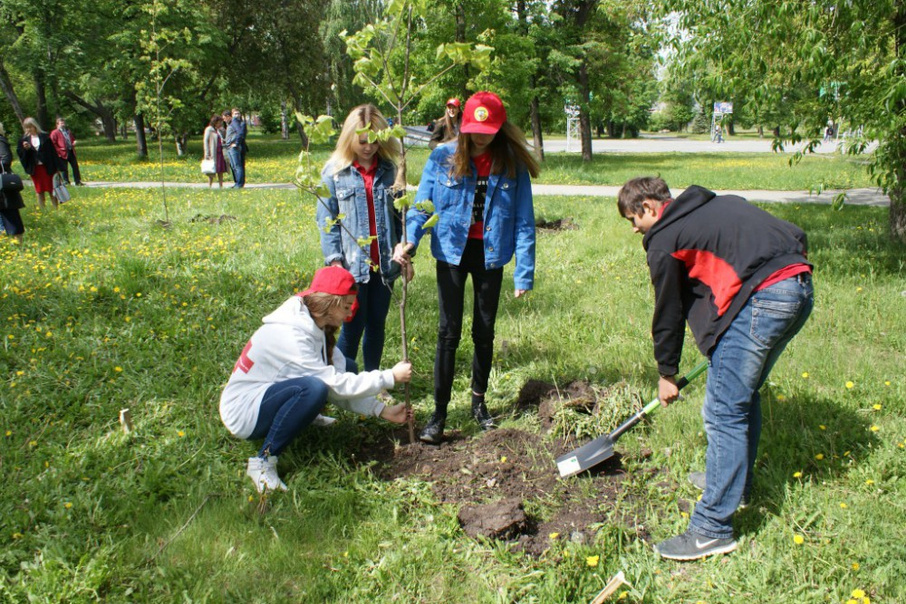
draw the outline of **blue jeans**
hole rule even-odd
[[[359,283],[357,296],[358,308],[356,315],[351,321],[343,325],[337,344],[338,349],[348,358],[356,358],[361,340],[364,371],[378,370],[380,366],[385,340],[385,325],[390,305],[393,287],[385,285],[377,272],[371,271],[369,282]]]
[[[245,183],[245,159],[240,148],[228,148],[228,155],[235,185],[237,187],[244,187]]]
[[[809,316],[813,306],[811,275],[801,274],[754,293],[720,339],[711,354],[704,405],[702,412],[708,443],[706,455],[706,488],[691,517],[690,531],[712,538],[733,538],[732,517],[743,497],[751,491],[753,470],[761,431],[761,411],[759,390],[767,379],[771,370],[788,343],[800,330]]]
[[[262,400],[256,425],[248,440],[265,439],[259,451],[259,456],[280,455],[302,430],[309,426],[326,405],[329,391],[325,383],[318,378],[309,376],[289,379],[275,384],[269,387]],[[358,373],[355,361],[347,358],[347,372]]]

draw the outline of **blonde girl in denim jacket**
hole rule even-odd
[[[507,120],[506,111],[500,98],[492,92],[477,92],[466,102],[459,135],[456,140],[439,146],[431,153],[423,172],[415,202],[432,200],[438,220],[431,237],[431,249],[436,261],[439,308],[439,325],[434,374],[435,386],[435,411],[419,437],[423,442],[441,443],[454,379],[455,357],[461,336],[466,278],[471,276],[474,295],[472,338],[474,349],[471,386],[472,415],[483,431],[496,427],[484,401],[492,362],[495,323],[502,284],[503,267],[515,257],[514,294],[517,299],[533,288],[535,255],[535,228],[530,177],[539,174],[538,162],[527,146],[524,134]],[[406,266],[425,232],[423,226],[431,215],[414,208],[407,211],[407,246],[397,245],[394,259]]]
[[[395,138],[369,143],[367,129],[378,131],[388,128],[388,122],[375,106],[366,104],[354,108],[344,122],[336,147],[320,175],[330,194],[318,204],[316,217],[325,265],[343,266],[352,273],[358,286],[357,302],[359,310],[343,327],[336,346],[349,358],[356,359],[361,340],[364,370],[371,371],[379,368],[385,340],[385,323],[391,300],[393,283],[400,275],[400,265],[392,260],[394,246],[400,241],[402,230],[401,217],[393,204],[395,194],[393,188],[400,155],[399,141]],[[361,247],[357,240],[370,239],[370,244]]]

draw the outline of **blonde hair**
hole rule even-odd
[[[0,122],[0,136],[6,136],[5,128],[2,122]]]
[[[356,131],[368,127],[376,132],[389,127],[387,121],[378,109],[373,104],[364,104],[353,108],[344,123],[334,151],[328,161],[332,168],[332,174],[336,174],[352,164],[357,159],[352,147],[353,141],[360,136]],[[377,154],[379,158],[398,164],[401,153],[399,139],[392,137],[385,141],[378,141],[379,149]]]
[[[313,319],[318,322],[326,318],[332,309],[341,305],[344,300],[344,296],[320,292],[313,292],[306,295],[302,298],[303,303],[307,308]],[[328,365],[331,362],[339,328],[331,325],[326,325],[324,328],[327,344],[327,351]]]
[[[31,117],[27,117],[22,121],[23,131],[26,127],[30,126],[34,127],[37,133],[44,133],[43,130],[35,119]]]
[[[516,126],[507,121],[502,126],[488,146],[488,150],[492,158],[492,164],[491,173],[496,174],[501,174],[505,172],[508,178],[515,178],[519,169],[524,169],[528,171],[531,177],[537,177],[540,172],[540,167],[537,159],[533,153],[529,150],[524,133]],[[471,160],[472,142],[471,134],[460,132],[458,138],[457,148],[450,159],[453,175],[459,178],[472,176]]]

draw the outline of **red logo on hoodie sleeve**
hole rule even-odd
[[[235,365],[233,372],[240,371],[248,373],[255,363],[249,358],[248,353],[252,345],[251,339],[249,340]]]

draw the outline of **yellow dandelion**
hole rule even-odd
[[[845,383],[845,387],[848,389],[852,389],[854,386],[854,382],[850,381],[848,381]]]
[[[848,507],[848,505],[846,503],[842,502],[839,504],[841,509],[847,509]]]
[[[5,435],[8,437],[12,435],[12,431],[10,430],[6,430]]]
[[[862,589],[856,589],[851,593],[851,597],[854,598],[859,599],[865,597],[865,593]]]
[[[819,461],[824,459],[824,455],[819,453],[820,454],[815,455],[815,459]]]
[[[560,535],[561,534],[557,532],[553,532],[549,534],[549,539],[552,540],[556,540]]]
[[[114,371],[117,372],[121,372],[123,371],[122,367],[118,366],[116,366],[115,368],[114,366]]]
[[[805,540],[803,536],[801,535],[795,535],[793,538],[794,543],[798,545],[799,545],[803,544]]]
[[[21,539],[23,535],[21,533],[17,532],[16,532],[12,534],[12,538],[15,540]]]
[[[869,428],[872,432],[876,432],[880,430],[879,426],[875,425],[873,425]]]
[[[867,479],[865,482],[866,485],[870,486],[874,484],[876,482],[872,479]]]
[[[250,495],[249,494],[248,500],[249,502],[253,502],[254,500],[254,496]]]
[[[586,562],[589,567],[596,567],[599,562],[599,558],[598,554],[593,556],[589,556],[586,558]]]
[[[502,456],[501,459],[501,463],[506,463],[507,459],[507,457],[506,456]]]
[[[892,383],[888,380],[887,380],[884,382],[885,386],[890,386],[891,384]]]
[[[853,562],[855,563],[852,563],[851,567],[853,571],[858,571],[860,568],[860,564],[857,562]]]
[[[786,396],[781,394],[776,396],[777,400],[777,401],[781,402],[786,401]]]
[[[809,373],[807,372],[803,372],[802,374],[802,378],[807,379],[809,378]]]
[[[794,472],[793,477],[796,478],[801,478],[802,476],[802,472],[800,471],[796,471],[798,472]]]
[[[824,425],[819,425],[819,429],[823,431],[826,430],[826,426]]]
[[[875,404],[874,406],[873,404],[873,409],[876,410],[880,410],[882,409],[882,405],[880,404]]]
[[[177,432],[178,436],[179,437],[181,438],[185,436],[185,432],[181,430]]]
[[[70,509],[72,507],[72,503],[70,502],[66,502],[64,505],[64,506],[66,509]]]

